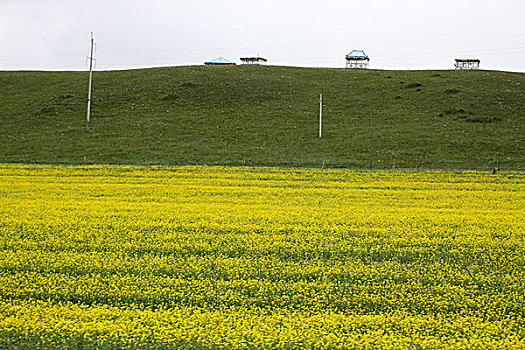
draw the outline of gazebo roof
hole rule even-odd
[[[226,59],[222,57],[221,57],[210,60],[203,63],[206,65],[236,65],[236,63],[232,61]]]
[[[252,55],[254,56],[249,56],[240,58],[241,61],[262,61],[266,62],[269,61],[265,58],[261,57],[258,55]]]
[[[349,58],[356,59],[363,59],[368,60],[369,58],[369,56],[363,51],[365,50],[352,50],[348,55],[347,53],[346,58],[351,59]]]
[[[460,59],[455,59],[456,62],[475,62],[479,63],[480,61],[479,59],[471,58],[458,58]]]

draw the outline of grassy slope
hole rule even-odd
[[[270,67],[208,67],[200,66],[94,73],[93,118],[89,128],[85,127],[86,72],[0,72],[0,162],[74,163],[87,163],[247,165],[258,165],[367,168],[391,168],[395,156],[397,166],[405,168],[490,169],[497,158],[503,170],[525,170],[525,74],[481,71],[375,71]],[[325,106],[323,139],[317,137],[319,92],[324,94]]]

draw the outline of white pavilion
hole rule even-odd
[[[370,60],[368,55],[363,51],[365,50],[353,50],[348,54],[346,56],[346,68],[358,68],[365,69],[369,68],[369,64]]]
[[[480,60],[478,59],[455,59],[455,69],[457,70],[470,69],[479,69],[480,64]]]
[[[243,65],[264,65],[266,64],[268,60],[265,58],[258,56],[260,55],[255,55],[253,56],[244,57],[240,58],[240,59]]]

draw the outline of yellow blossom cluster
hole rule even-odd
[[[303,169],[192,167],[74,166],[0,165],[0,348],[13,349],[513,349],[525,349],[525,175],[518,173],[489,174],[481,173],[323,170]]]

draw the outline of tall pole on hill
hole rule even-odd
[[[322,121],[323,103],[323,96],[321,93],[320,98],[320,110],[319,127],[319,138],[323,137],[322,136]]]
[[[94,53],[93,55],[94,47],[94,41],[93,32],[91,32],[91,44],[90,55],[88,58],[90,62],[89,86],[88,92],[87,113],[87,123],[89,123],[90,122],[91,106],[92,84],[92,80]]]

